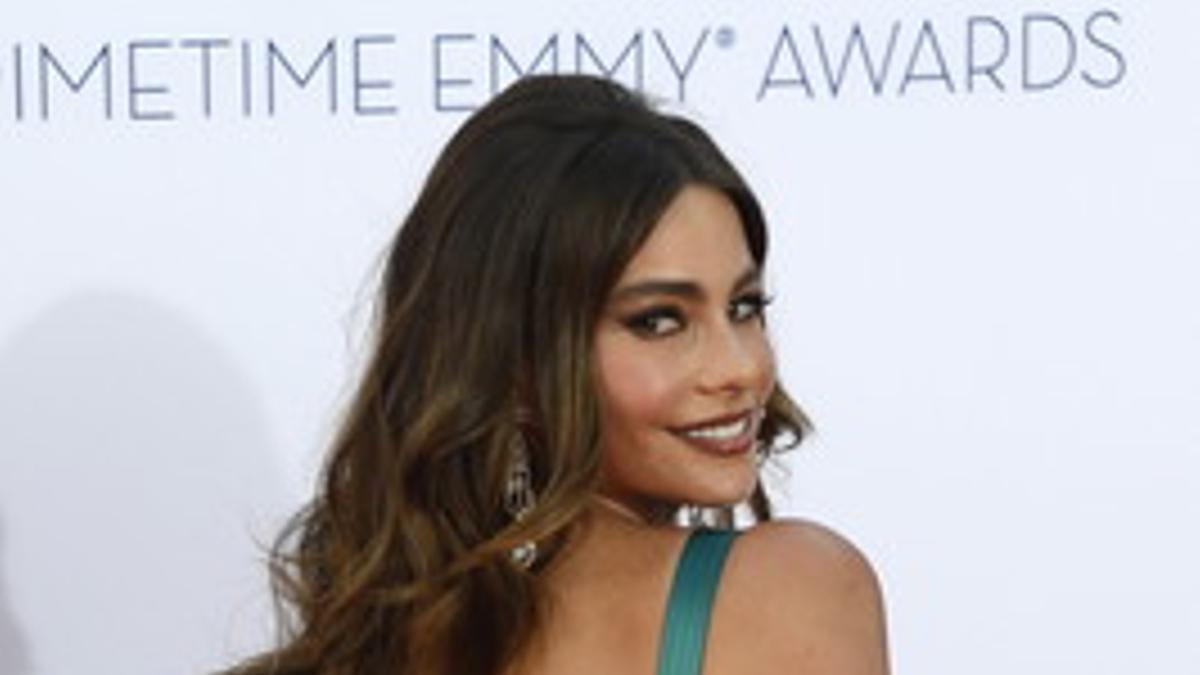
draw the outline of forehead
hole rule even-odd
[[[723,192],[709,186],[687,185],[672,201],[644,243],[627,266],[618,285],[637,281],[646,278],[675,277],[718,282],[727,277],[736,277],[755,265],[747,245],[741,218],[734,204]]]

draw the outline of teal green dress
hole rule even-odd
[[[737,532],[707,529],[697,529],[690,534],[680,558],[674,577],[663,624],[658,661],[658,675],[701,675],[705,648],[712,607],[726,557]]]

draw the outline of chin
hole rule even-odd
[[[711,484],[702,489],[693,490],[689,498],[684,501],[691,505],[712,507],[733,506],[748,500],[753,493],[758,481],[756,473],[750,473],[748,476],[734,480],[728,480]]]

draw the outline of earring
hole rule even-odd
[[[509,445],[511,462],[508,472],[505,489],[505,509],[514,522],[520,522],[535,506],[536,498],[532,488],[532,478],[525,438],[522,432],[518,429]],[[537,546],[535,541],[529,540],[510,551],[511,558],[518,564],[527,569],[531,567],[536,559]]]

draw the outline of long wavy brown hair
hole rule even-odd
[[[371,357],[328,459],[315,498],[292,519],[272,550],[270,566],[282,629],[280,646],[229,671],[241,675],[495,675],[511,665],[546,619],[538,574],[563,547],[598,484],[598,410],[591,361],[594,327],[612,286],[674,197],[689,183],[721,189],[737,207],[752,256],[761,268],[766,261],[767,235],[760,206],[743,180],[705,132],[687,119],[656,112],[640,97],[612,82],[587,76],[536,76],[520,80],[470,117],[444,149],[391,248],[384,271]],[[808,421],[779,386],[770,397],[760,438],[764,456],[794,445],[808,432]],[[528,446],[537,506],[518,522],[504,509],[506,477],[518,433]],[[538,562],[529,570],[511,559],[510,551],[529,539],[538,542]],[[761,483],[749,503],[759,521],[772,517]]]

